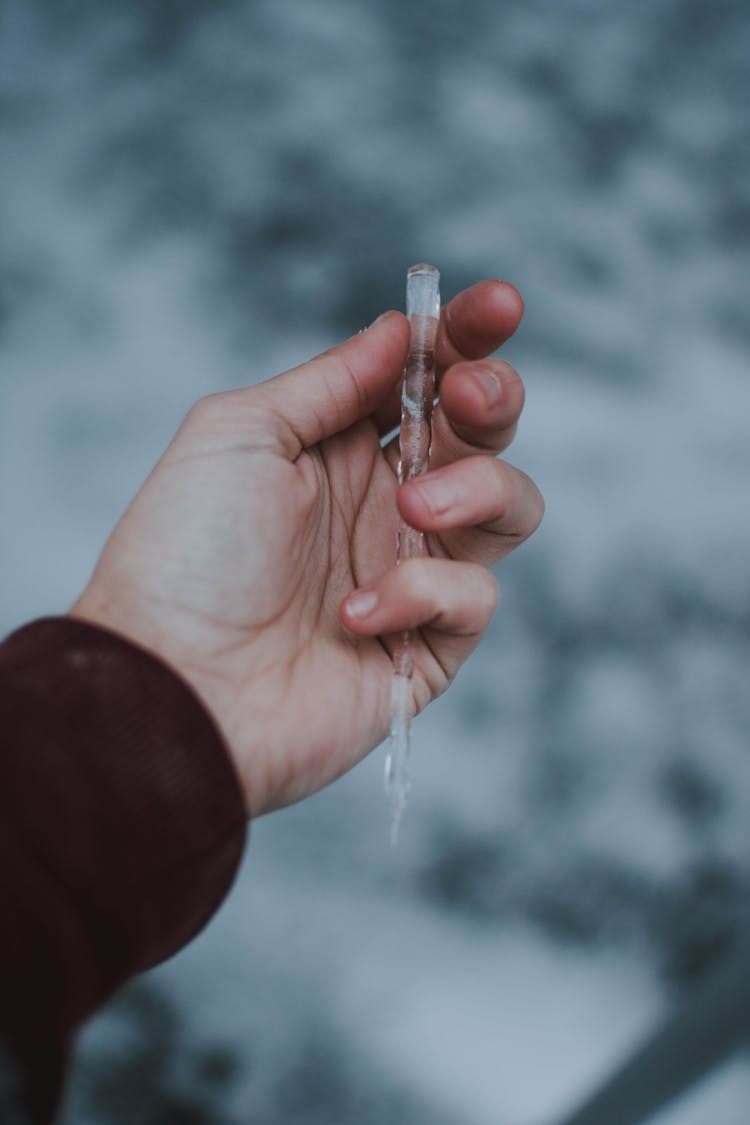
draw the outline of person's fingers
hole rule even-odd
[[[484,280],[457,294],[442,310],[436,345],[436,375],[441,398],[443,394],[444,375],[452,365],[469,360],[477,360],[488,356],[504,343],[516,330],[523,314],[523,301],[517,290],[505,281]],[[396,385],[379,408],[374,418],[382,436],[398,425],[400,418],[400,385]]]
[[[267,408],[291,457],[296,457],[299,452],[371,415],[393,389],[403,370],[408,340],[408,322],[402,314],[390,310],[367,329],[309,361],[239,395],[252,393],[255,406],[261,404]]]
[[[399,511],[408,524],[426,533],[437,533],[441,544],[450,556],[490,566],[498,562],[536,530],[543,516],[544,501],[536,485],[525,473],[505,462],[481,456],[473,456],[425,474],[402,485],[397,495]]]
[[[351,593],[341,604],[341,619],[351,632],[364,637],[399,633],[404,630],[428,627],[454,636],[477,637],[484,631],[498,602],[498,587],[491,573],[484,567],[470,563],[425,557],[410,560],[388,571],[376,581]]]
[[[495,359],[471,363],[463,362],[452,367],[444,376],[439,404],[433,415],[433,463],[435,467],[472,452],[487,451],[495,454],[505,449],[512,441],[524,403],[525,394],[523,383],[514,368],[506,361]]]
[[[383,315],[369,328],[310,361],[252,389],[255,402],[266,404],[291,456],[371,415],[381,432],[397,424],[399,416],[399,377],[402,373],[408,344],[408,320],[393,310]],[[495,349],[516,330],[524,305],[515,288],[505,282],[483,281],[459,294],[443,308],[436,347],[436,362],[439,377],[452,363],[483,356]]]
[[[443,309],[436,345],[436,360],[438,375],[457,362],[482,358],[491,354],[514,334],[520,323],[523,313],[523,300],[515,287],[505,282],[494,280],[484,280],[457,294]]]
[[[524,401],[524,388],[520,378],[512,366],[503,360],[464,361],[451,368],[444,376],[440,399],[433,412],[432,423],[431,465],[436,468],[462,458],[479,453],[497,454],[506,448],[513,440]],[[399,460],[398,435],[386,447],[385,454],[394,470]]]

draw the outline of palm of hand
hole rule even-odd
[[[86,595],[89,603],[109,587],[118,589],[118,608],[108,608],[111,624],[139,637],[183,672],[222,721],[222,729],[233,747],[253,812],[263,812],[295,800],[344,772],[385,736],[388,718],[391,662],[380,639],[353,637],[343,626],[338,612],[342,599],[356,587],[372,581],[394,564],[397,483],[372,423],[365,420],[303,452],[292,463],[273,435],[274,420],[260,411],[240,416],[231,394],[205,402],[193,412],[113,534]],[[415,685],[421,706],[446,685],[445,675],[428,646],[419,645]]]
[[[343,627],[339,612],[341,601],[357,587],[373,580],[394,564],[396,526],[395,477],[384,457],[373,424],[363,422],[303,452],[292,465],[280,453],[266,471],[266,502],[277,514],[279,537],[267,549],[266,559],[258,557],[248,604],[248,632],[240,659],[244,666],[237,693],[236,714],[257,723],[259,715],[266,715],[269,744],[263,787],[271,807],[293,801],[346,771],[383,737],[387,728],[391,662],[379,638],[356,638]],[[257,751],[248,745],[254,779],[249,788],[258,785]]]
[[[370,583],[394,565],[397,522],[396,478],[371,421],[361,422],[307,450],[291,464],[281,448],[268,449],[269,420],[258,415],[259,446],[238,452],[231,447],[216,462],[220,478],[225,471],[234,478],[221,483],[224,496],[245,497],[238,511],[228,513],[233,533],[217,540],[218,549],[205,567],[202,652],[211,654],[206,673],[231,686],[231,698],[223,701],[222,714],[241,761],[247,761],[251,805],[265,809],[291,802],[334,779],[361,758],[387,732],[392,668],[386,639],[355,637],[342,626],[339,610],[342,600],[356,588]],[[448,685],[447,665],[454,671],[473,644],[466,639],[456,654],[455,640],[426,629],[415,634],[415,695],[419,709]],[[257,750],[258,740],[266,749],[261,771]],[[253,493],[240,487],[240,479],[254,481]],[[432,550],[443,550],[438,536],[432,536]],[[245,438],[254,427],[243,421]]]

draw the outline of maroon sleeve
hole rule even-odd
[[[7,1040],[57,1043],[130,977],[176,952],[206,923],[230,887],[244,847],[247,815],[240,786],[216,725],[191,689],[167,666],[123,638],[72,618],[49,618],[25,626],[0,645],[0,1034]]]

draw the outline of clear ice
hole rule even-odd
[[[403,376],[401,425],[399,438],[400,458],[398,472],[399,484],[426,471],[429,465],[432,408],[435,391],[435,345],[440,312],[439,271],[431,265],[419,264],[408,268],[406,289],[406,311],[410,324],[410,344]],[[411,632],[407,630],[397,640],[393,653],[390,735],[385,765],[385,783],[391,811],[391,842],[395,847],[401,821],[408,802],[411,784],[410,772],[411,724],[413,705],[412,679],[413,663]],[[397,534],[396,563],[421,555],[424,551],[423,534],[401,520]]]

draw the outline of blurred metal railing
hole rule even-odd
[[[695,989],[673,1015],[582,1105],[556,1125],[640,1125],[688,1090],[700,1079],[750,1040],[750,935],[746,935],[738,951],[702,985]]]

